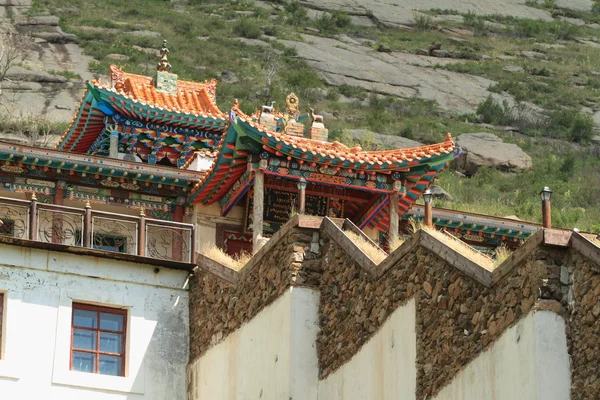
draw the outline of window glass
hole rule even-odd
[[[104,352],[113,353],[121,353],[122,348],[122,335],[120,334],[109,333],[105,332],[100,332],[100,351]]]
[[[78,329],[74,329],[73,334],[73,348],[89,350],[96,350],[96,343],[97,333],[94,331]]]
[[[94,372],[95,368],[96,360],[96,355],[91,353],[78,352],[74,351],[73,354],[73,369],[77,371],[86,372]]]
[[[98,316],[96,311],[87,310],[83,309],[74,309],[73,312],[74,312],[73,323],[74,326],[90,328],[97,328],[97,322]]]
[[[119,331],[123,331],[123,315],[106,313],[100,313],[100,329],[104,330]]]
[[[100,362],[99,369],[101,374],[111,375],[118,376],[122,376],[122,361],[121,357],[112,356],[104,355],[100,355]]]

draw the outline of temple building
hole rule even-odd
[[[387,243],[398,239],[400,221],[453,157],[455,146],[449,133],[443,143],[414,148],[380,151],[364,151],[358,146],[349,148],[338,142],[328,143],[328,132],[321,115],[300,113],[300,100],[292,93],[287,97],[285,110],[279,111],[268,105],[253,115],[243,114],[236,100],[227,114],[216,106],[216,80],[198,83],[183,81],[171,72],[165,43],[155,77],[148,77],[126,73],[114,65],[110,67],[110,82],[89,81],[84,96],[71,124],[53,151],[0,143],[4,189],[13,193],[9,196],[29,200],[34,192],[38,202],[84,209],[87,201],[92,210],[138,216],[142,210],[147,219],[191,224],[197,239],[185,238],[186,258],[203,245],[217,244],[232,254],[257,250],[259,239],[271,236],[296,213],[349,219],[376,240]],[[53,216],[54,223],[41,224],[45,236],[56,242],[62,237],[72,236],[69,243],[84,245],[80,227],[70,227],[71,233],[64,232],[66,221]],[[107,237],[127,244],[111,247],[134,254],[133,234],[129,226],[120,233],[115,225],[113,231],[91,237],[88,242]]]
[[[268,400],[457,399],[586,399],[600,396],[600,268],[600,243],[594,235],[550,228],[550,190],[543,190],[544,225],[432,207],[430,186],[460,152],[449,133],[442,142],[413,148],[371,151],[330,141],[325,119],[312,109],[302,113],[300,98],[291,93],[280,111],[271,104],[246,114],[234,98],[228,111],[218,109],[216,80],[188,83],[172,72],[165,42],[154,77],[130,74],[112,64],[109,81],[90,80],[72,122],[53,150],[0,142],[0,395],[2,399],[193,400],[264,399]],[[228,264],[208,251],[217,248],[231,256],[250,255]],[[487,256],[500,248],[514,251],[504,258]]]

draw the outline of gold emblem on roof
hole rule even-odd
[[[157,69],[158,71],[169,72],[171,69],[171,65],[168,60],[168,57],[169,51],[167,47],[167,41],[163,39],[163,46],[160,52],[161,56],[161,58],[158,64],[157,65]]]

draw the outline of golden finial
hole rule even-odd
[[[144,216],[144,217],[146,216],[145,212],[145,208],[143,207],[141,207],[140,212],[140,216]]]
[[[452,137],[451,133],[447,132],[449,133],[446,134],[445,141],[452,141]]]
[[[36,201],[38,200],[36,195],[37,194],[33,193],[32,192],[31,201]]]
[[[160,52],[161,56],[161,58],[158,64],[157,65],[157,70],[160,71],[169,72],[171,69],[171,65],[168,60],[168,57],[169,51],[167,47],[167,43],[166,39],[164,40],[163,41],[163,46]]]
[[[91,205],[89,200],[90,199],[86,200],[85,208],[87,209],[91,209]]]

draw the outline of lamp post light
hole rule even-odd
[[[539,194],[542,201],[542,222],[543,228],[551,228],[551,205],[550,198],[551,200],[552,191],[549,187],[545,186]]]
[[[429,188],[423,194],[424,204],[425,202],[424,209],[424,217],[425,225],[428,227],[433,227],[432,216],[432,203],[433,195]]]
[[[297,186],[299,191],[299,214],[303,214],[305,213],[305,209],[306,191],[307,183],[305,179],[304,178],[300,178],[300,179]]]

